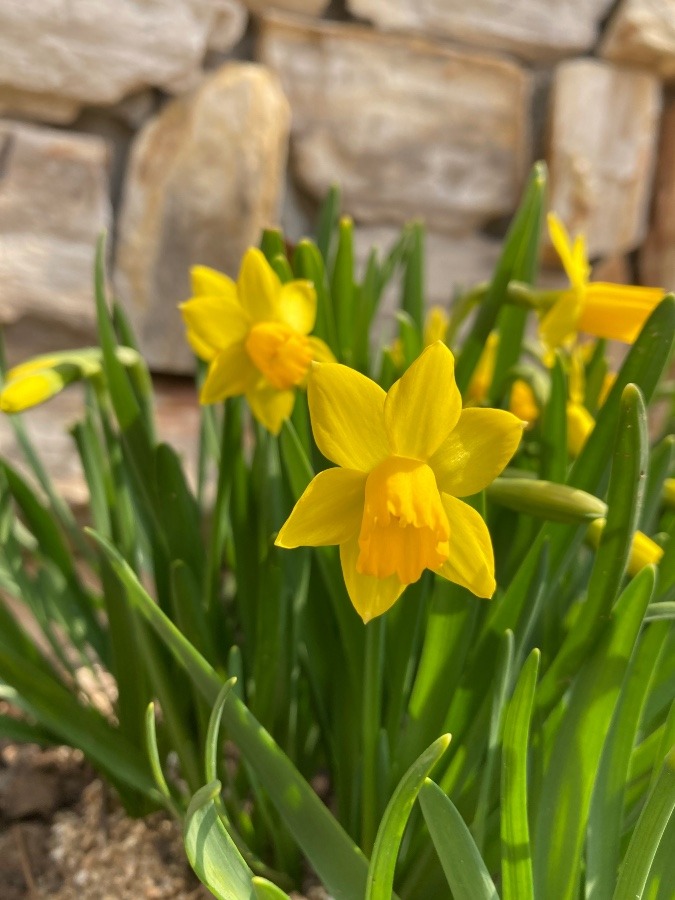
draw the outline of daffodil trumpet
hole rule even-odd
[[[454,375],[454,357],[446,346],[438,341],[426,349],[387,393],[364,375],[339,364],[314,365],[308,386],[309,409],[315,442],[325,457],[337,465],[318,474],[306,489],[277,536],[276,545],[285,548],[338,544],[347,591],[355,608],[365,623],[390,608],[408,585],[418,580],[426,568],[482,597],[491,598],[496,586],[492,545],[487,526],[477,511],[461,499],[483,490],[505,467],[520,443],[524,423],[508,411],[489,409],[463,409]]]

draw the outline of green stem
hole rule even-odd
[[[373,847],[378,826],[377,781],[377,751],[382,711],[382,664],[384,644],[383,618],[379,616],[366,625],[366,637],[363,704],[362,711],[362,733],[363,739],[361,845],[365,854],[369,856]]]
[[[544,312],[551,308],[560,298],[565,291],[559,290],[538,290],[523,282],[513,280],[509,282],[507,289],[507,300],[510,304],[529,309],[533,309]]]

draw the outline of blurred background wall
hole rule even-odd
[[[290,241],[312,232],[318,204],[332,183],[342,187],[344,211],[355,219],[359,254],[375,243],[386,249],[402,223],[416,216],[426,221],[430,300],[446,303],[456,289],[488,278],[531,163],[543,156],[550,166],[550,203],[571,229],[586,232],[597,277],[675,287],[675,96],[675,7],[673,0],[401,0],[277,0],[2,0],[0,7],[0,313],[11,363],[36,352],[94,343],[91,265],[96,234],[108,228],[112,284],[134,321],[154,371],[186,374],[192,366],[176,304],[190,295],[188,266],[203,262],[235,275],[241,254],[263,227],[281,223]]]

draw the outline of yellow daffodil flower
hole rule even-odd
[[[350,599],[364,623],[390,609],[407,585],[417,581],[427,568],[483,597],[490,598],[495,590],[493,549],[487,526],[477,511],[459,499],[481,491],[502,471],[514,453],[521,438],[523,423],[509,412],[490,409],[462,409],[461,397],[454,379],[454,357],[445,345],[438,341],[426,349],[387,393],[370,379],[343,365],[315,365],[307,387],[313,436],[320,451],[337,466],[317,474],[303,494],[277,536],[276,544],[283,548],[339,544],[342,568]]]
[[[599,337],[631,343],[635,340],[649,315],[665,294],[661,288],[642,287],[589,281],[591,270],[583,236],[577,235],[572,242],[563,224],[555,214],[549,212],[548,219],[549,234],[570,282],[570,289],[562,292],[560,297],[542,318],[539,329],[541,338],[549,352],[566,343],[574,340],[578,331]]]
[[[312,360],[329,361],[334,357],[324,341],[310,335],[316,320],[316,292],[310,280],[294,280],[283,284],[260,250],[251,247],[245,254],[236,283],[226,275],[204,266],[194,267],[191,272],[194,297],[179,306],[187,328],[187,339],[196,354],[210,364],[200,395],[201,404],[217,403],[233,396],[245,395],[254,417],[275,435],[293,410],[296,388],[304,384]]]
[[[629,576],[635,576],[647,565],[659,563],[664,553],[663,548],[642,532],[636,531],[633,538],[627,569]],[[592,546],[597,549],[606,524],[606,519],[598,518],[590,523],[587,532],[587,539]]]
[[[576,458],[580,453],[595,425],[595,420],[584,404],[586,393],[584,358],[584,348],[576,348],[571,355],[569,361],[568,386],[568,393],[569,397],[566,408],[567,438],[568,452],[572,458]]]
[[[80,350],[64,351],[35,357],[16,366],[7,372],[2,390],[0,392],[0,411],[10,414],[19,413],[45,402],[60,392],[71,383],[101,374],[102,368],[102,351],[98,348],[86,348]],[[139,354],[130,347],[118,347],[116,351],[119,361],[130,367],[138,364],[140,360]]]

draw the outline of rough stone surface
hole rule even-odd
[[[265,13],[272,9],[305,15],[314,16],[320,15],[329,7],[330,0],[243,0],[251,11],[257,14]]]
[[[216,43],[221,50],[225,36],[234,43],[242,36],[246,17],[242,7],[236,0],[120,0],[111,8],[110,0],[49,0],[4,0],[0,6],[0,109],[7,114],[34,117],[61,123],[71,121],[82,104],[111,105],[126,95],[148,86],[160,87],[172,93],[188,90],[200,77],[201,63],[213,32]]]
[[[658,163],[656,173],[652,220],[648,236],[642,249],[640,257],[640,275],[645,284],[663,287],[669,291],[675,290],[675,219],[672,214],[675,207],[675,99],[667,105],[663,116]]]
[[[5,335],[10,363],[37,352],[91,344],[94,339],[93,267],[95,244],[99,232],[110,225],[108,170],[108,150],[105,142],[97,137],[11,122],[0,122],[0,321],[7,326]]]
[[[549,151],[550,179],[550,206],[564,221],[571,232],[586,234],[590,256],[610,256],[630,251],[639,245],[645,234],[656,148],[661,101],[659,81],[649,74],[630,69],[624,69],[595,60],[575,60],[560,64],[555,75],[551,104]]]
[[[606,59],[617,62],[640,65],[654,70],[665,80],[675,80],[675,3],[671,0],[624,0],[610,21],[601,46],[601,55]]]
[[[189,267],[194,264],[206,264],[235,276],[245,248],[258,241],[261,228],[276,223],[286,161],[290,112],[276,77],[263,68],[250,64],[228,63],[204,81],[196,92],[172,102],[139,133],[132,149],[119,225],[116,276],[117,291],[132,320],[149,363],[155,371],[190,372],[194,360],[184,338],[184,327],[176,305],[190,296]]]
[[[322,198],[333,182],[341,184],[345,209],[357,220],[372,222],[402,222],[421,215],[432,228],[469,232],[486,220],[514,211],[529,158],[528,108],[530,80],[516,64],[486,56],[452,50],[422,39],[382,35],[358,26],[267,17],[261,23],[258,51],[260,58],[279,73],[293,111],[292,158],[297,179],[313,196]]]
[[[551,58],[574,54],[592,48],[597,38],[599,23],[612,5],[612,0],[557,0],[553,8],[549,0],[480,0],[347,0],[348,7],[353,14],[367,19],[384,29],[420,31],[436,38],[451,39],[483,47],[506,50],[529,59],[547,61]]]

